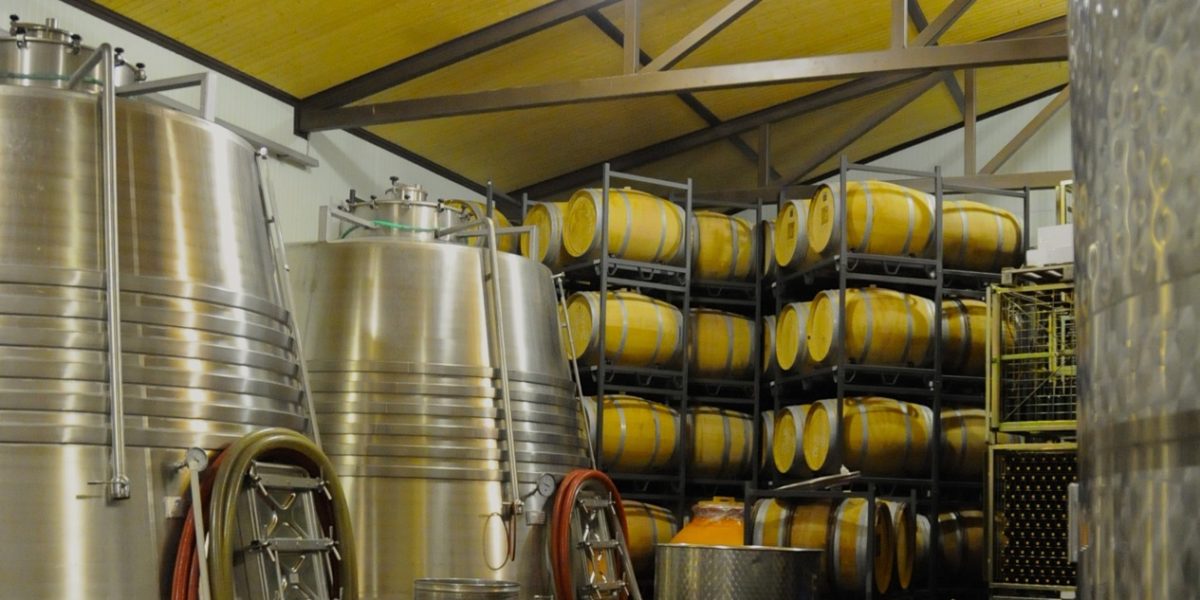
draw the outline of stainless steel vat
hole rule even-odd
[[[1192,0],[1072,0],[1070,11],[1072,129],[1074,147],[1080,386],[1079,439],[1084,551],[1080,557],[1081,598],[1155,600],[1200,597],[1200,532],[1194,512],[1200,500],[1200,398],[1197,394],[1197,357],[1200,353],[1200,151],[1200,55],[1194,37],[1200,26],[1200,4]]]
[[[655,599],[660,600],[816,600],[821,592],[820,575],[822,550],[755,546],[715,546],[680,544],[658,544],[656,548],[655,581]]]
[[[216,449],[250,431],[269,426],[303,428],[296,358],[264,218],[253,149],[231,133],[206,121],[137,101],[116,100],[116,153],[123,358],[124,426],[130,499],[108,501],[104,484],[110,472],[110,433],[106,322],[105,257],[97,95],[58,89],[63,71],[35,72],[19,85],[0,85],[0,483],[0,597],[28,599],[162,598],[180,523],[173,501],[185,490],[186,471],[178,469],[188,446]],[[0,53],[21,51],[12,40],[0,42]]]
[[[557,329],[555,297],[548,268],[523,257],[502,252],[497,256],[502,314],[521,496],[526,497],[526,514],[514,519],[517,559],[506,562],[505,508],[510,495],[497,348],[487,321],[484,272],[491,273],[489,250],[440,240],[420,239],[423,233],[385,226],[336,241],[291,245],[287,251],[323,442],[345,485],[360,546],[360,588],[364,599],[410,599],[417,578],[469,577],[519,582],[523,599],[551,592],[546,560],[546,527],[536,523],[547,495],[536,493],[539,475],[558,477],[588,463],[572,387]],[[436,222],[420,212],[441,210],[432,205],[403,210],[355,204],[405,224]],[[378,202],[404,202],[404,185]]]

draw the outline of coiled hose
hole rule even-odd
[[[571,523],[578,494],[583,485],[589,481],[597,481],[611,494],[624,538],[628,540],[628,529],[625,512],[618,490],[610,478],[601,471],[585,469],[576,469],[567,474],[560,485],[555,498],[551,528],[550,547],[550,555],[556,593],[556,598],[560,600],[576,600],[573,573],[572,549],[576,546],[571,538]],[[624,566],[620,563],[613,565],[618,576]]]
[[[201,482],[201,491],[210,530],[209,565],[212,600],[234,600],[233,565],[234,541],[236,530],[238,495],[253,461],[261,460],[287,463],[301,467],[324,481],[331,496],[331,501],[317,503],[317,511],[323,526],[332,524],[340,560],[334,560],[334,581],[330,582],[333,590],[341,590],[341,598],[358,598],[356,573],[357,561],[352,526],[343,488],[329,459],[311,440],[292,430],[273,428],[252,433],[240,439],[222,451],[204,473]],[[171,600],[198,600],[199,578],[193,517],[189,510],[180,538],[172,580]]]

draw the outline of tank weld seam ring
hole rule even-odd
[[[855,292],[860,295],[865,308],[866,316],[866,329],[863,340],[863,347],[857,360],[861,363],[866,363],[872,345],[874,329],[874,315],[872,298],[865,290],[859,289]],[[850,312],[847,307],[844,312]],[[847,325],[849,325],[849,319],[847,319]]]
[[[864,192],[866,207],[866,216],[861,240],[854,249],[855,252],[866,252],[870,246],[875,208],[869,185],[863,184],[859,188]],[[847,215],[850,207],[847,202]]]
[[[667,233],[667,208],[664,202],[659,202],[658,206],[660,218],[660,233],[657,247],[655,251],[653,261],[657,262],[663,260],[663,251],[665,246]]]
[[[614,466],[618,464],[625,450],[626,440],[628,435],[627,430],[627,424],[623,407],[618,399],[613,401],[614,406],[618,417],[620,435],[616,452],[612,462]]]
[[[632,207],[630,199],[623,190],[612,190],[610,188],[610,192],[615,191],[622,198],[625,209],[625,226],[620,247],[618,251],[619,256],[625,257],[630,243],[633,237],[632,224]],[[609,209],[609,203],[605,203],[605,209]]]
[[[725,471],[733,460],[733,456],[729,455],[733,448],[733,433],[732,420],[729,415],[725,414],[724,410],[718,410],[717,414],[721,416],[721,430],[725,432],[725,438],[722,442],[721,455],[721,467],[718,471],[718,476],[726,475]]]
[[[620,338],[614,359],[615,363],[624,353],[628,337],[630,326],[628,312],[623,296],[619,293],[616,297],[617,304],[621,315],[621,321]]]
[[[860,422],[860,426],[862,438],[862,442],[859,449],[859,460],[858,467],[861,469],[865,467],[867,459],[869,442],[869,424],[868,411],[865,400],[856,401]]]

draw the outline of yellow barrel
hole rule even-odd
[[[693,278],[702,281],[722,281],[745,280],[754,273],[754,233],[749,223],[740,217],[730,216],[711,211],[699,211],[694,214],[692,237],[694,244],[692,255],[693,265]]]
[[[814,364],[809,358],[807,346],[809,313],[811,302],[793,302],[784,305],[779,315],[776,326],[775,345],[775,357],[781,370],[790,373],[805,373],[811,370]]]
[[[804,458],[803,447],[804,432],[809,409],[809,405],[787,406],[780,410],[776,420],[775,429],[775,434],[772,447],[772,455],[776,469],[780,474],[796,477],[808,477],[813,473],[807,466]]]
[[[894,565],[894,546],[891,514],[886,505],[876,501],[874,523],[868,522],[869,502],[862,498],[848,498],[840,504],[835,513],[833,530],[829,543],[828,553],[831,557],[832,576],[837,588],[842,591],[865,593],[866,576],[869,563],[868,556],[868,536],[875,535],[875,550],[873,578],[876,591],[880,594],[886,593],[890,586]]]
[[[758,259],[762,264],[762,274],[764,280],[773,279],[776,275],[777,269],[777,265],[774,254],[775,236],[775,222],[772,220],[762,220],[759,225],[760,229],[759,233],[756,237],[757,243],[756,254],[759,258]]]
[[[984,516],[981,510],[960,510],[944,512],[939,515],[939,537],[941,541],[942,563],[950,580],[965,583],[978,582],[984,578]]]
[[[486,202],[467,200],[450,199],[444,201],[444,204],[463,212],[468,220],[476,220],[487,215]],[[516,253],[518,248],[518,242],[516,233],[506,235],[498,235],[497,244],[498,249],[502,251]],[[511,222],[503,213],[493,207],[493,220],[496,228],[511,228]],[[485,238],[481,237],[464,238],[468,244],[472,246],[480,247],[486,244]]]
[[[605,341],[604,358],[614,364],[645,367],[678,365],[681,355],[682,314],[679,309],[667,303],[628,291],[608,292],[606,303]],[[595,365],[599,360],[599,334],[600,296],[598,292],[577,292],[568,299],[567,316],[574,347],[570,350],[573,358]]]
[[[944,371],[958,374],[979,376],[984,374],[986,360],[987,306],[984,302],[967,299],[952,299],[943,302],[942,315],[942,330],[943,348],[942,363]]]
[[[627,395],[606,395],[604,399],[602,459],[603,466],[608,470],[616,472],[643,473],[660,470],[673,464],[680,438],[678,413],[666,405]],[[596,428],[595,400],[594,397],[585,405],[594,440]]]
[[[897,476],[920,471],[928,461],[930,447],[931,431],[920,416],[922,407],[914,407],[908,403],[881,397],[844,398],[841,433],[837,429],[837,399],[820,400],[810,405],[803,430],[803,456],[808,468],[817,473],[834,473],[844,464],[849,470],[858,470],[874,475],[890,475]],[[836,449],[840,444],[843,464],[839,464]]]
[[[941,414],[942,440],[941,456],[942,458],[941,475],[960,478],[977,478],[982,475],[986,463],[987,437],[986,414],[983,409],[944,409]]]
[[[815,255],[811,251],[808,236],[808,220],[810,200],[789,200],[784,202],[776,218],[774,241],[774,257],[780,271],[796,270],[812,262]]]
[[[934,232],[934,201],[928,194],[882,181],[873,180],[864,182],[854,181],[847,182],[847,223],[844,229],[847,234],[847,249],[852,252],[899,256],[922,256],[927,252]],[[838,252],[842,230],[841,224],[837,222],[840,202],[838,184],[821,186],[814,197],[808,215],[808,241],[813,252],[820,256],[832,256]]]
[[[930,357],[933,337],[935,307],[932,301],[915,295],[872,287],[846,290],[846,318],[844,343],[836,339],[840,316],[838,290],[821,291],[813,301],[809,314],[807,346],[809,356],[815,364],[836,364],[839,352],[844,347],[849,363],[905,366],[926,364]]]
[[[752,543],[757,546],[786,547],[790,545],[790,534],[792,506],[778,499],[759,499],[752,509],[751,521],[753,525],[752,534]]]
[[[674,203],[641,191],[625,188],[610,190],[608,202],[608,247],[609,255],[630,260],[681,265],[685,258],[684,237],[684,210]],[[588,259],[599,258],[602,244],[601,238],[603,194],[602,189],[582,189],[573,194],[566,207],[563,246],[570,257]]]
[[[776,342],[777,320],[775,315],[763,316],[762,333],[762,346],[763,352],[761,362],[764,373],[771,373],[777,363],[776,356]]]
[[[549,203],[539,203],[532,206],[527,213],[523,225],[536,227],[536,233],[521,236],[520,244],[521,254],[526,257],[540,262],[558,272],[567,262],[568,257],[562,248],[565,202],[551,202]],[[530,235],[535,235],[537,256],[531,255]]]
[[[943,261],[946,267],[979,271],[1000,271],[1003,267],[1018,266],[1021,262],[1022,233],[1020,224],[1012,213],[1003,209],[967,200],[949,201],[943,199]]]
[[[774,469],[773,452],[773,446],[775,422],[775,411],[770,410],[760,412],[761,424],[761,438],[760,464],[765,473],[770,473]]]
[[[746,317],[712,309],[692,309],[689,325],[689,361],[690,375],[699,378],[743,378],[752,375],[752,341],[755,330],[754,321]]]
[[[908,590],[912,582],[916,563],[917,543],[917,524],[915,516],[915,508],[909,502],[883,501],[889,510],[892,518],[893,535],[895,544],[894,554],[895,562],[895,581],[902,590]]]
[[[790,521],[788,546],[796,548],[811,548],[823,550],[819,572],[823,588],[828,588],[830,579],[830,552],[834,528],[836,503],[828,498],[818,500],[807,500],[789,505],[789,517]]]
[[[915,517],[915,552],[913,582],[922,582],[927,579],[928,571],[928,562],[931,545],[931,526],[929,518],[925,515],[917,513]]]
[[[693,476],[705,478],[736,478],[741,476],[749,469],[753,454],[752,450],[753,424],[750,416],[743,413],[709,407],[699,407],[690,410],[688,424],[691,437],[691,455],[689,465],[690,472]]]
[[[622,500],[628,528],[627,542],[631,561],[636,572],[644,574],[653,570],[655,559],[655,546],[669,541],[678,532],[678,523],[673,513],[665,508],[655,505],[629,500]]]

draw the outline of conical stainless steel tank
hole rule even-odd
[[[1200,500],[1200,396],[1197,391],[1200,344],[1200,150],[1200,52],[1195,39],[1200,26],[1200,4],[1192,0],[1072,0],[1070,11],[1072,128],[1075,175],[1076,255],[1078,263],[1079,375],[1080,392],[1079,435],[1083,544],[1080,572],[1081,598],[1158,600],[1200,598],[1200,531],[1195,514]]]
[[[139,101],[115,99],[115,121],[106,120],[98,92],[106,79],[98,68],[85,73],[77,91],[68,91],[70,76],[93,52],[53,25],[13,24],[13,35],[0,43],[0,231],[0,541],[0,597],[33,600],[163,597],[182,517],[177,500],[184,491],[187,472],[180,469],[187,447],[219,448],[250,431],[270,426],[304,428],[297,360],[264,215],[254,150],[235,135],[209,122]],[[115,396],[110,388],[106,255],[105,188],[110,180],[116,201],[119,301],[123,419],[112,420]],[[114,155],[101,147],[106,122],[115,134]],[[114,160],[116,179],[105,180],[106,161]],[[127,481],[118,483],[117,455]]]
[[[523,600],[551,593],[546,554],[545,500],[566,471],[589,464],[577,417],[578,408],[557,329],[555,296],[548,268],[515,254],[499,253],[497,277],[509,379],[520,497],[524,498],[525,514],[512,518],[506,512],[511,497],[497,333],[489,323],[492,276],[490,250],[437,239],[433,230],[452,226],[459,220],[452,210],[426,200],[421,189],[399,184],[377,201],[352,203],[353,214],[378,227],[373,230],[347,224],[328,241],[288,246],[291,277],[324,447],[346,486],[360,549],[360,587],[364,599],[409,599],[419,578],[477,578],[520,582]],[[515,538],[516,558],[509,560],[506,525]]]

